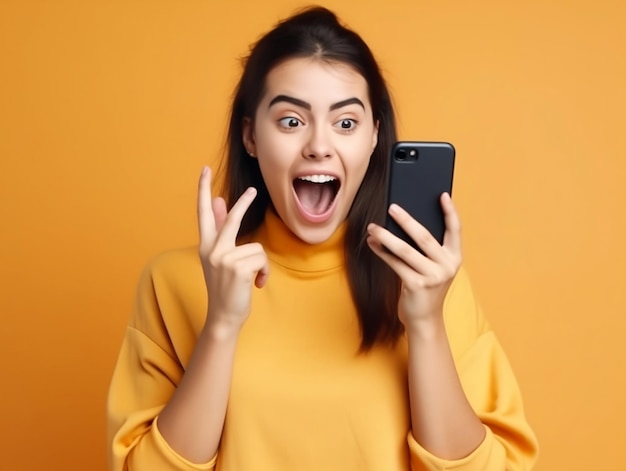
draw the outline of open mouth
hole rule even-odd
[[[302,208],[308,213],[315,216],[325,214],[331,207],[333,203],[341,185],[340,181],[334,176],[319,174],[321,175],[309,175],[298,177],[293,182],[293,188]]]

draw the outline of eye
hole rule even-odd
[[[353,119],[343,119],[334,124],[342,130],[345,131],[350,131],[355,129],[357,125],[357,121]]]
[[[292,129],[300,126],[303,125],[302,121],[294,117],[286,117],[279,120],[279,124],[284,128]]]

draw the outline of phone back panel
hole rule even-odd
[[[448,192],[451,196],[455,156],[455,148],[450,143],[428,142],[399,142],[394,145],[391,153],[388,192],[388,206],[394,202],[407,211],[419,222],[428,229],[442,245],[445,231],[445,223],[440,201],[441,193]],[[400,227],[387,215],[386,227],[393,233],[400,237],[415,247],[417,246]],[[411,157],[411,150],[416,150],[416,156]]]

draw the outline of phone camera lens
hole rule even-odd
[[[400,161],[403,161],[407,159],[407,152],[406,150],[401,148],[396,150],[396,159]]]

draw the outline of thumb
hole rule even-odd
[[[255,278],[255,286],[258,288],[263,288],[265,285],[269,277],[269,266],[266,262],[262,269],[258,272]]]
[[[215,225],[216,231],[219,232],[222,228],[225,222],[227,215],[227,209],[225,201],[223,197],[217,197],[212,200],[212,207],[214,215]]]

